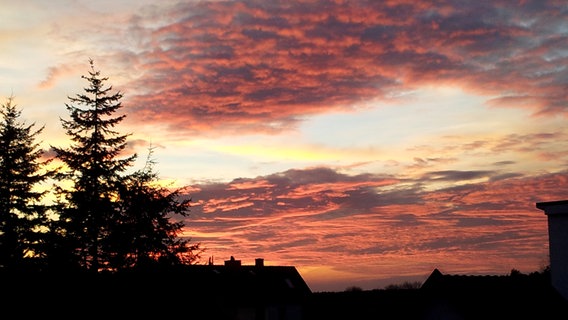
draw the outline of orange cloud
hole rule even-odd
[[[251,179],[240,179],[224,184],[199,185],[192,197],[211,204],[211,209],[194,208],[192,215],[187,219],[187,233],[208,247],[208,254],[227,259],[231,254],[251,263],[260,253],[268,263],[303,266],[313,269],[320,265],[329,275],[341,273],[353,281],[362,281],[368,286],[379,278],[368,277],[379,269],[382,277],[395,277],[416,274],[416,270],[424,270],[425,277],[433,268],[441,266],[456,273],[507,273],[513,268],[528,272],[534,271],[546,264],[547,248],[546,217],[535,208],[535,202],[565,199],[568,182],[568,172],[527,177],[513,172],[505,177],[500,171],[472,172],[445,171],[432,173],[423,177],[401,179],[366,174],[350,176],[325,168],[312,168],[301,170],[292,170]],[[454,180],[457,184],[432,190],[421,187],[431,179],[439,179]],[[318,283],[326,274],[310,272],[307,280]],[[478,175],[488,176],[484,181],[469,182]],[[506,166],[509,162],[496,163],[500,167]]]
[[[153,29],[151,47],[141,52],[138,60],[147,73],[129,85],[138,89],[135,95],[128,97],[132,115],[147,122],[165,122],[178,131],[196,134],[264,132],[270,133],[293,128],[304,116],[355,107],[362,102],[379,99],[426,84],[452,84],[477,93],[494,97],[489,104],[533,109],[536,114],[564,113],[566,97],[564,79],[568,71],[558,66],[565,65],[566,35],[562,33],[562,17],[552,14],[560,9],[554,2],[512,5],[505,2],[477,3],[448,3],[443,6],[435,6],[429,2],[339,1],[290,1],[268,4],[263,1],[242,0],[238,1],[188,3],[177,8],[178,20]]]
[[[48,89],[54,86],[57,81],[62,77],[73,75],[75,74],[76,68],[64,65],[58,65],[60,66],[52,67],[48,68],[46,78],[39,83],[38,87],[42,89]]]

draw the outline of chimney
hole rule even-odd
[[[240,267],[241,265],[241,260],[234,260],[236,259],[232,256],[231,255],[230,260],[225,260],[225,266],[232,267]]]
[[[255,261],[255,266],[258,267],[263,267],[264,265],[264,259],[262,258],[256,258]]]
[[[541,202],[536,204],[536,208],[543,210],[548,220],[549,249],[551,282],[553,287],[568,301],[568,200],[560,200],[562,201]]]

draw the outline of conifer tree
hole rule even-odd
[[[111,237],[114,248],[119,248],[115,255],[114,265],[120,266],[121,269],[131,269],[144,270],[150,268],[163,268],[182,264],[184,265],[191,264],[198,260],[202,250],[199,243],[190,245],[190,239],[182,239],[178,237],[182,230],[184,223],[180,221],[176,222],[172,220],[176,215],[184,217],[188,215],[190,199],[184,199],[180,197],[185,188],[175,188],[171,189],[160,185],[158,175],[154,169],[155,162],[152,157],[153,151],[151,146],[144,168],[135,172],[128,177],[120,194],[121,200],[120,224]]]
[[[40,267],[40,263],[44,257],[43,246],[43,236],[45,231],[47,206],[42,204],[41,201],[47,191],[38,191],[36,187],[51,177],[55,171],[46,169],[51,159],[42,160],[43,152],[36,140],[43,130],[43,126],[36,130],[33,123],[29,125],[19,121],[21,113],[13,102],[13,97],[9,97],[5,104],[1,105],[0,113],[1,117],[0,128],[0,268],[7,270],[20,270]]]
[[[66,263],[96,272],[110,268],[108,251],[104,251],[105,241],[114,227],[119,197],[118,191],[123,181],[123,174],[132,164],[136,157],[136,153],[119,159],[126,146],[127,134],[122,134],[112,129],[124,119],[125,115],[115,115],[122,107],[121,101],[122,92],[112,93],[112,86],[105,86],[108,77],[103,77],[95,68],[93,59],[89,59],[90,69],[87,76],[82,76],[89,84],[84,93],[69,98],[70,102],[65,105],[70,115],[70,120],[60,119],[63,127],[73,143],[67,148],[53,147],[59,159],[64,163],[65,167],[59,179],[71,182],[71,188],[60,190],[63,201],[60,210],[57,231],[61,237],[58,259],[71,259]],[[61,254],[61,250],[68,252]]]
[[[59,218],[51,226],[53,240],[50,253],[50,265],[57,269],[68,268],[98,272],[102,270],[110,271],[182,264],[190,264],[198,259],[200,247],[178,237],[184,225],[171,219],[176,215],[187,216],[189,200],[180,200],[182,189],[169,190],[158,185],[158,177],[154,170],[150,154],[145,167],[131,174],[126,173],[136,158],[136,154],[120,158],[126,146],[127,135],[116,132],[113,128],[124,119],[125,115],[114,115],[122,106],[120,101],[123,95],[119,92],[111,93],[112,87],[104,85],[108,78],[101,76],[99,71],[95,69],[93,60],[89,60],[91,69],[83,78],[90,82],[84,93],[68,99],[72,102],[65,105],[70,114],[71,120],[61,119],[62,125],[73,142],[69,148],[53,147],[58,157],[66,166],[59,174],[59,180],[70,182],[68,188],[59,187],[60,201],[58,207]]]

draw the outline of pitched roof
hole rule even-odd
[[[266,307],[277,308],[302,305],[311,293],[310,289],[294,266],[238,266],[193,265],[161,270],[123,272],[115,274],[25,274],[0,274],[6,296],[2,300],[3,309],[13,308],[19,312],[24,312],[32,318],[37,315],[72,316],[86,312],[93,317],[114,318],[156,317],[167,318],[171,316],[188,315],[192,318],[205,319],[232,319],[240,308],[251,310],[261,310]],[[22,301],[28,304],[32,301],[34,308],[26,309],[21,307]]]
[[[270,299],[295,299],[302,298],[311,293],[310,289],[295,267],[291,266],[227,266],[205,265],[195,265],[186,268],[184,277],[190,278],[202,285],[206,291],[223,296],[232,296],[236,299],[248,299],[252,298],[265,300]]]
[[[487,318],[498,318],[498,316],[509,318],[517,316],[524,318],[533,316],[542,319],[566,319],[568,315],[568,303],[552,286],[548,278],[540,274],[526,275],[522,274],[500,275],[454,275],[444,274],[435,268],[420,289],[429,300],[430,312],[442,312],[466,319]]]

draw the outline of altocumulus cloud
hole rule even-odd
[[[510,179],[490,179],[503,174],[497,171],[477,172],[432,172],[430,179],[436,180],[441,175],[446,179],[463,184],[432,190],[426,188],[428,176],[412,179],[396,179],[390,176],[363,174],[350,176],[328,168],[313,168],[301,170],[290,170],[256,178],[238,179],[225,183],[200,184],[191,195],[195,202],[187,222],[188,233],[197,241],[203,241],[218,255],[239,253],[252,260],[254,253],[267,255],[274,261],[294,261],[300,265],[318,265],[322,260],[332,268],[357,273],[380,268],[385,275],[399,276],[400,269],[389,270],[388,264],[424,265],[438,261],[455,266],[464,272],[493,270],[495,263],[509,259],[514,262],[535,259],[530,255],[542,249],[541,245],[546,242],[546,231],[536,228],[541,217],[534,212],[534,194],[546,194],[553,198],[562,196],[562,188],[568,187],[568,176],[564,173],[527,177],[516,175]],[[485,262],[476,261],[480,250],[484,251]],[[485,182],[467,183],[481,176],[486,178]],[[329,254],[341,254],[341,260],[329,259]],[[468,270],[467,265],[475,265],[475,270]],[[421,262],[413,260],[418,256]]]
[[[290,129],[306,116],[341,109],[357,108],[369,101],[388,98],[424,85],[452,84],[489,97],[488,104],[499,106],[518,106],[531,108],[534,114],[566,113],[566,52],[568,48],[566,15],[568,8],[562,1],[526,1],[515,3],[508,1],[448,1],[442,6],[426,1],[242,1],[206,1],[181,4],[165,14],[169,20],[156,26],[145,26],[141,35],[152,38],[143,42],[146,47],[137,54],[137,69],[146,71],[129,86],[138,90],[130,99],[131,114],[146,121],[166,122],[177,131],[195,134],[273,132]],[[143,19],[133,19],[131,29],[139,29]]]

